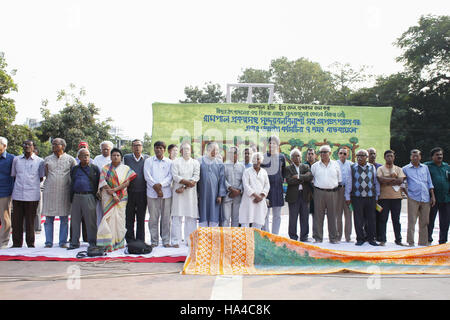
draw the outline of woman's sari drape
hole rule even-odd
[[[125,213],[128,197],[126,187],[116,193],[120,201],[116,202],[113,197],[104,190],[101,191],[101,199],[103,211],[103,216],[97,232],[97,246],[105,247],[106,252],[110,252],[124,247],[124,240],[126,232],[125,223]],[[99,184],[99,189],[107,185],[111,188],[115,188],[128,181],[132,180],[138,175],[129,167],[127,165],[121,164],[117,167],[113,167],[111,163],[102,168]]]

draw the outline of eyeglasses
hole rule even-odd
[[[356,155],[356,157],[367,157],[367,155]]]
[[[322,151],[318,152],[322,154],[323,153],[328,153],[330,151]]]

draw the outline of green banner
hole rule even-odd
[[[281,152],[288,156],[294,146],[302,150],[304,160],[306,149],[311,147],[318,150],[321,145],[328,144],[332,149],[332,159],[338,159],[338,148],[343,146],[349,148],[351,156],[350,160],[355,161],[355,152],[359,149],[373,147],[377,150],[379,163],[384,151],[390,148],[390,129],[391,107],[367,107],[282,104],[176,104],[153,103],[152,143],[162,139],[167,145],[172,143],[179,144],[184,140],[192,143],[194,156],[200,156],[203,152],[208,141],[217,141],[224,157],[227,148],[233,145],[240,146],[242,160],[243,145],[255,145],[261,151],[265,151],[267,138],[273,135],[279,136]]]

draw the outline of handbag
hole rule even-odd
[[[95,257],[102,256],[106,256],[105,248],[96,246],[89,246],[87,250],[88,251],[80,251],[76,256],[76,258]]]

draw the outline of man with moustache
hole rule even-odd
[[[428,166],[434,188],[434,192],[436,200],[436,204],[430,208],[430,212],[428,230],[428,238],[429,244],[433,242],[432,235],[436,216],[439,211],[439,244],[447,243],[448,238],[448,234],[450,218],[450,168],[447,162],[443,162],[443,149],[437,146],[430,151],[432,160],[424,163],[424,164]]]
[[[12,234],[13,243],[12,248],[18,248],[22,247],[23,241],[23,225],[25,219],[26,241],[28,248],[34,248],[34,243],[35,239],[34,228],[35,218],[37,209],[40,199],[40,183],[43,179],[44,175],[44,160],[34,154],[34,141],[28,140],[23,142],[23,154],[14,158],[11,171],[11,176],[15,178],[14,188],[12,194],[13,205],[12,226],[13,236]]]

